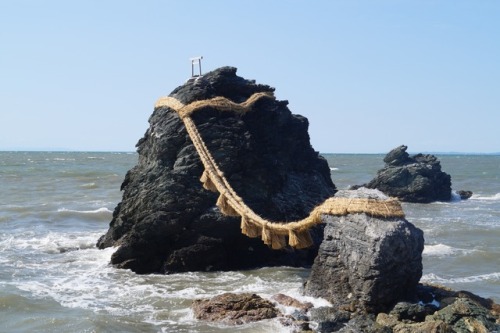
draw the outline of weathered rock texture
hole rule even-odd
[[[362,185],[369,188],[377,189],[392,197],[396,197],[405,202],[427,203],[435,201],[451,201],[451,176],[442,171],[440,163],[434,155],[428,155],[418,154],[410,157],[406,151],[408,147],[403,145],[394,149],[387,154],[384,159],[385,167],[378,171],[376,177],[367,184]]]
[[[123,198],[114,211],[108,232],[98,240],[98,247],[120,246],[110,260],[116,267],[127,268],[139,273],[245,269],[252,267],[278,265],[301,266],[311,264],[317,252],[317,245],[308,250],[297,251],[290,249],[274,251],[265,246],[260,239],[251,239],[241,234],[239,218],[224,217],[216,207],[217,194],[203,189],[199,179],[203,171],[203,166],[181,120],[175,112],[166,106],[155,109],[149,120],[150,126],[137,145],[139,156],[138,164],[128,172],[122,185]],[[241,116],[207,107],[191,115],[202,137],[219,166],[235,190],[256,213],[270,220],[291,221],[305,218],[313,208],[335,193],[327,162],[310,146],[307,119],[291,113],[285,101],[262,99],[254,105],[253,110]],[[222,96],[240,104],[256,92],[273,92],[273,88],[236,76],[236,68],[223,67],[176,88],[170,95],[186,105],[193,101]],[[318,245],[322,238],[322,228],[317,228],[312,234]]]
[[[245,293],[241,294],[225,293],[209,299],[199,299],[194,301],[192,308],[196,319],[213,322],[218,322],[231,325],[239,325],[260,320],[274,318],[281,314],[271,302],[262,298],[255,294]]]
[[[491,300],[482,298],[469,292],[461,291],[453,291],[444,287],[425,285],[419,285],[419,303],[398,303],[392,310],[387,313],[379,313],[376,318],[376,322],[379,326],[390,328],[390,332],[398,333],[415,332],[441,332],[445,333],[462,332],[488,333],[500,331],[500,319],[499,314],[500,306]],[[433,302],[426,304],[425,299]]]
[[[326,226],[324,230],[324,239],[321,245],[305,288],[305,295],[325,298],[337,307],[351,311],[360,310],[364,312],[377,313],[386,309],[396,302],[413,296],[422,273],[423,232],[403,218],[379,218],[371,217],[365,214],[351,214],[343,217],[324,216]],[[379,191],[362,188],[355,191],[339,191],[335,197],[345,197],[383,199],[388,199],[385,195]]]

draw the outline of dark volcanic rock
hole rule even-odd
[[[231,325],[238,325],[277,317],[280,313],[271,302],[266,300],[255,294],[245,293],[241,294],[226,293],[216,296],[210,299],[199,299],[194,301],[192,308],[196,319],[213,322],[218,322]]]
[[[460,190],[456,192],[459,195],[460,199],[465,200],[470,198],[473,194],[473,192],[472,191],[464,190]]]
[[[315,329],[319,332],[334,332],[340,330],[351,318],[351,313],[331,307],[320,307],[311,309],[310,314],[310,320],[317,323],[317,328]]]
[[[425,203],[436,201],[451,201],[451,177],[441,170],[441,165],[437,158],[433,155],[428,155],[418,154],[411,157],[406,151],[408,147],[403,145],[394,149],[387,154],[384,159],[385,167],[379,170],[376,177],[363,186],[374,189],[378,189],[390,196],[399,198],[402,201],[408,202]]]
[[[218,194],[205,190],[199,180],[204,168],[178,114],[167,107],[157,107],[149,119],[150,127],[137,145],[139,156],[138,164],[128,172],[122,185],[123,197],[115,209],[109,230],[98,241],[98,248],[120,246],[110,260],[116,267],[127,268],[139,273],[245,269],[252,267],[279,265],[301,266],[311,264],[317,252],[317,245],[309,250],[296,251],[289,248],[279,251],[271,250],[258,239],[251,239],[241,234],[239,218],[223,216],[215,205]],[[234,189],[256,213],[270,220],[291,221],[304,218],[314,207],[336,192],[327,163],[310,145],[307,118],[290,113],[286,101],[263,99],[256,103],[252,111],[240,116],[206,107],[192,115],[201,135],[215,159]],[[196,80],[190,80],[170,94],[185,104],[198,100],[222,96],[238,103],[246,100],[255,92],[271,92],[275,89],[236,76],[236,68],[224,67],[211,72]],[[318,245],[322,238],[322,228],[317,228],[312,234]]]
[[[381,218],[371,217],[365,214],[351,214],[343,217],[331,216],[322,216],[325,220],[324,239],[321,245],[305,288],[305,295],[325,298],[336,307],[353,312],[359,310],[363,312],[377,313],[390,307],[398,301],[409,298],[415,295],[417,285],[422,273],[423,232],[412,224],[402,218]],[[339,191],[335,197],[370,198],[387,199],[380,191],[363,188],[355,191]]]

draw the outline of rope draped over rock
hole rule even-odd
[[[313,209],[309,216],[299,221],[287,222],[277,222],[266,220],[254,212],[233,189],[218,166],[202,138],[194,122],[190,116],[193,112],[208,107],[221,111],[230,111],[242,115],[252,109],[255,103],[264,98],[274,99],[273,94],[260,92],[254,94],[242,103],[236,103],[224,97],[216,97],[211,99],[196,101],[186,105],[172,97],[162,97],[155,103],[155,108],[166,106],[176,111],[182,120],[189,135],[200,157],[205,169],[200,179],[205,189],[220,193],[217,204],[222,213],[229,216],[241,216],[241,232],[249,237],[261,237],[262,241],[274,249],[281,249],[287,245],[286,237],[288,236],[288,244],[295,248],[306,248],[313,244],[309,231],[311,227],[322,222],[321,215],[325,214],[329,215],[342,216],[350,214],[363,213],[376,217],[404,217],[404,213],[398,200],[393,198],[386,200],[381,200],[365,198],[341,198],[331,197]]]

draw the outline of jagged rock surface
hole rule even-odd
[[[225,293],[209,299],[199,299],[194,301],[192,308],[196,319],[212,322],[216,322],[231,325],[239,325],[251,322],[263,320],[277,317],[280,313],[270,301],[266,300],[255,294],[247,293],[239,294],[229,293]]]
[[[137,145],[139,156],[138,164],[128,172],[122,185],[123,199],[115,208],[109,230],[98,241],[98,248],[118,246],[110,261],[116,266],[140,273],[168,273],[188,271],[228,270],[277,265],[304,266],[312,263],[317,252],[317,245],[309,250],[296,251],[289,248],[281,251],[274,251],[265,246],[260,239],[251,239],[241,234],[239,218],[223,216],[215,205],[218,194],[205,190],[199,180],[203,170],[202,164],[181,120],[175,112],[166,106],[155,109],[149,120],[150,126]],[[307,119],[299,115],[293,115],[287,107],[288,102],[266,99],[258,102],[252,111],[240,117],[228,112],[223,113],[208,107],[191,115],[200,133],[221,169],[235,190],[256,213],[270,220],[289,221],[304,218],[316,206],[335,193],[335,186],[331,180],[328,164],[310,145]],[[176,88],[170,95],[185,104],[198,100],[222,96],[238,103],[245,101],[255,92],[272,92],[274,88],[237,77],[236,68],[223,67]],[[322,238],[322,228],[317,228],[312,234],[318,245]]]
[[[451,176],[442,171],[440,163],[434,155],[430,155],[418,154],[410,157],[406,151],[408,147],[403,145],[394,149],[387,154],[384,159],[385,167],[378,171],[376,177],[367,184],[363,185],[368,188],[377,189],[392,197],[396,197],[405,202],[426,203],[437,201],[451,201]]]
[[[377,313],[386,309],[399,300],[409,298],[414,294],[422,272],[423,232],[412,224],[402,218],[381,218],[371,217],[365,214],[351,214],[343,217],[331,216],[322,216],[325,220],[324,238],[312,268],[311,274],[305,286],[305,295],[325,298],[337,307],[351,311],[359,310],[371,313]],[[335,197],[387,199],[385,195],[379,191],[362,188],[355,191],[339,191]]]

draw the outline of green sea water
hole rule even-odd
[[[190,273],[167,275],[137,275],[127,270],[118,270],[108,264],[114,249],[99,250],[94,247],[97,239],[106,232],[115,206],[121,199],[120,185],[127,171],[137,163],[137,153],[33,152],[0,152],[0,332],[234,332],[235,328],[198,322],[193,317],[189,307],[195,298],[214,296],[223,292],[253,292],[267,298],[279,292],[320,305],[326,304],[325,300],[308,298],[301,295],[302,285],[308,275],[308,270],[284,267],[233,272]],[[428,204],[404,204],[407,219],[425,232],[424,269],[423,281],[443,284],[455,289],[465,289],[500,302],[500,188],[500,156],[462,155],[438,155],[444,171],[452,176],[454,190],[470,190],[475,193],[470,200]],[[383,165],[382,155],[325,154],[334,183],[341,189],[369,181]],[[278,322],[273,320],[239,327],[238,332],[288,332]]]

